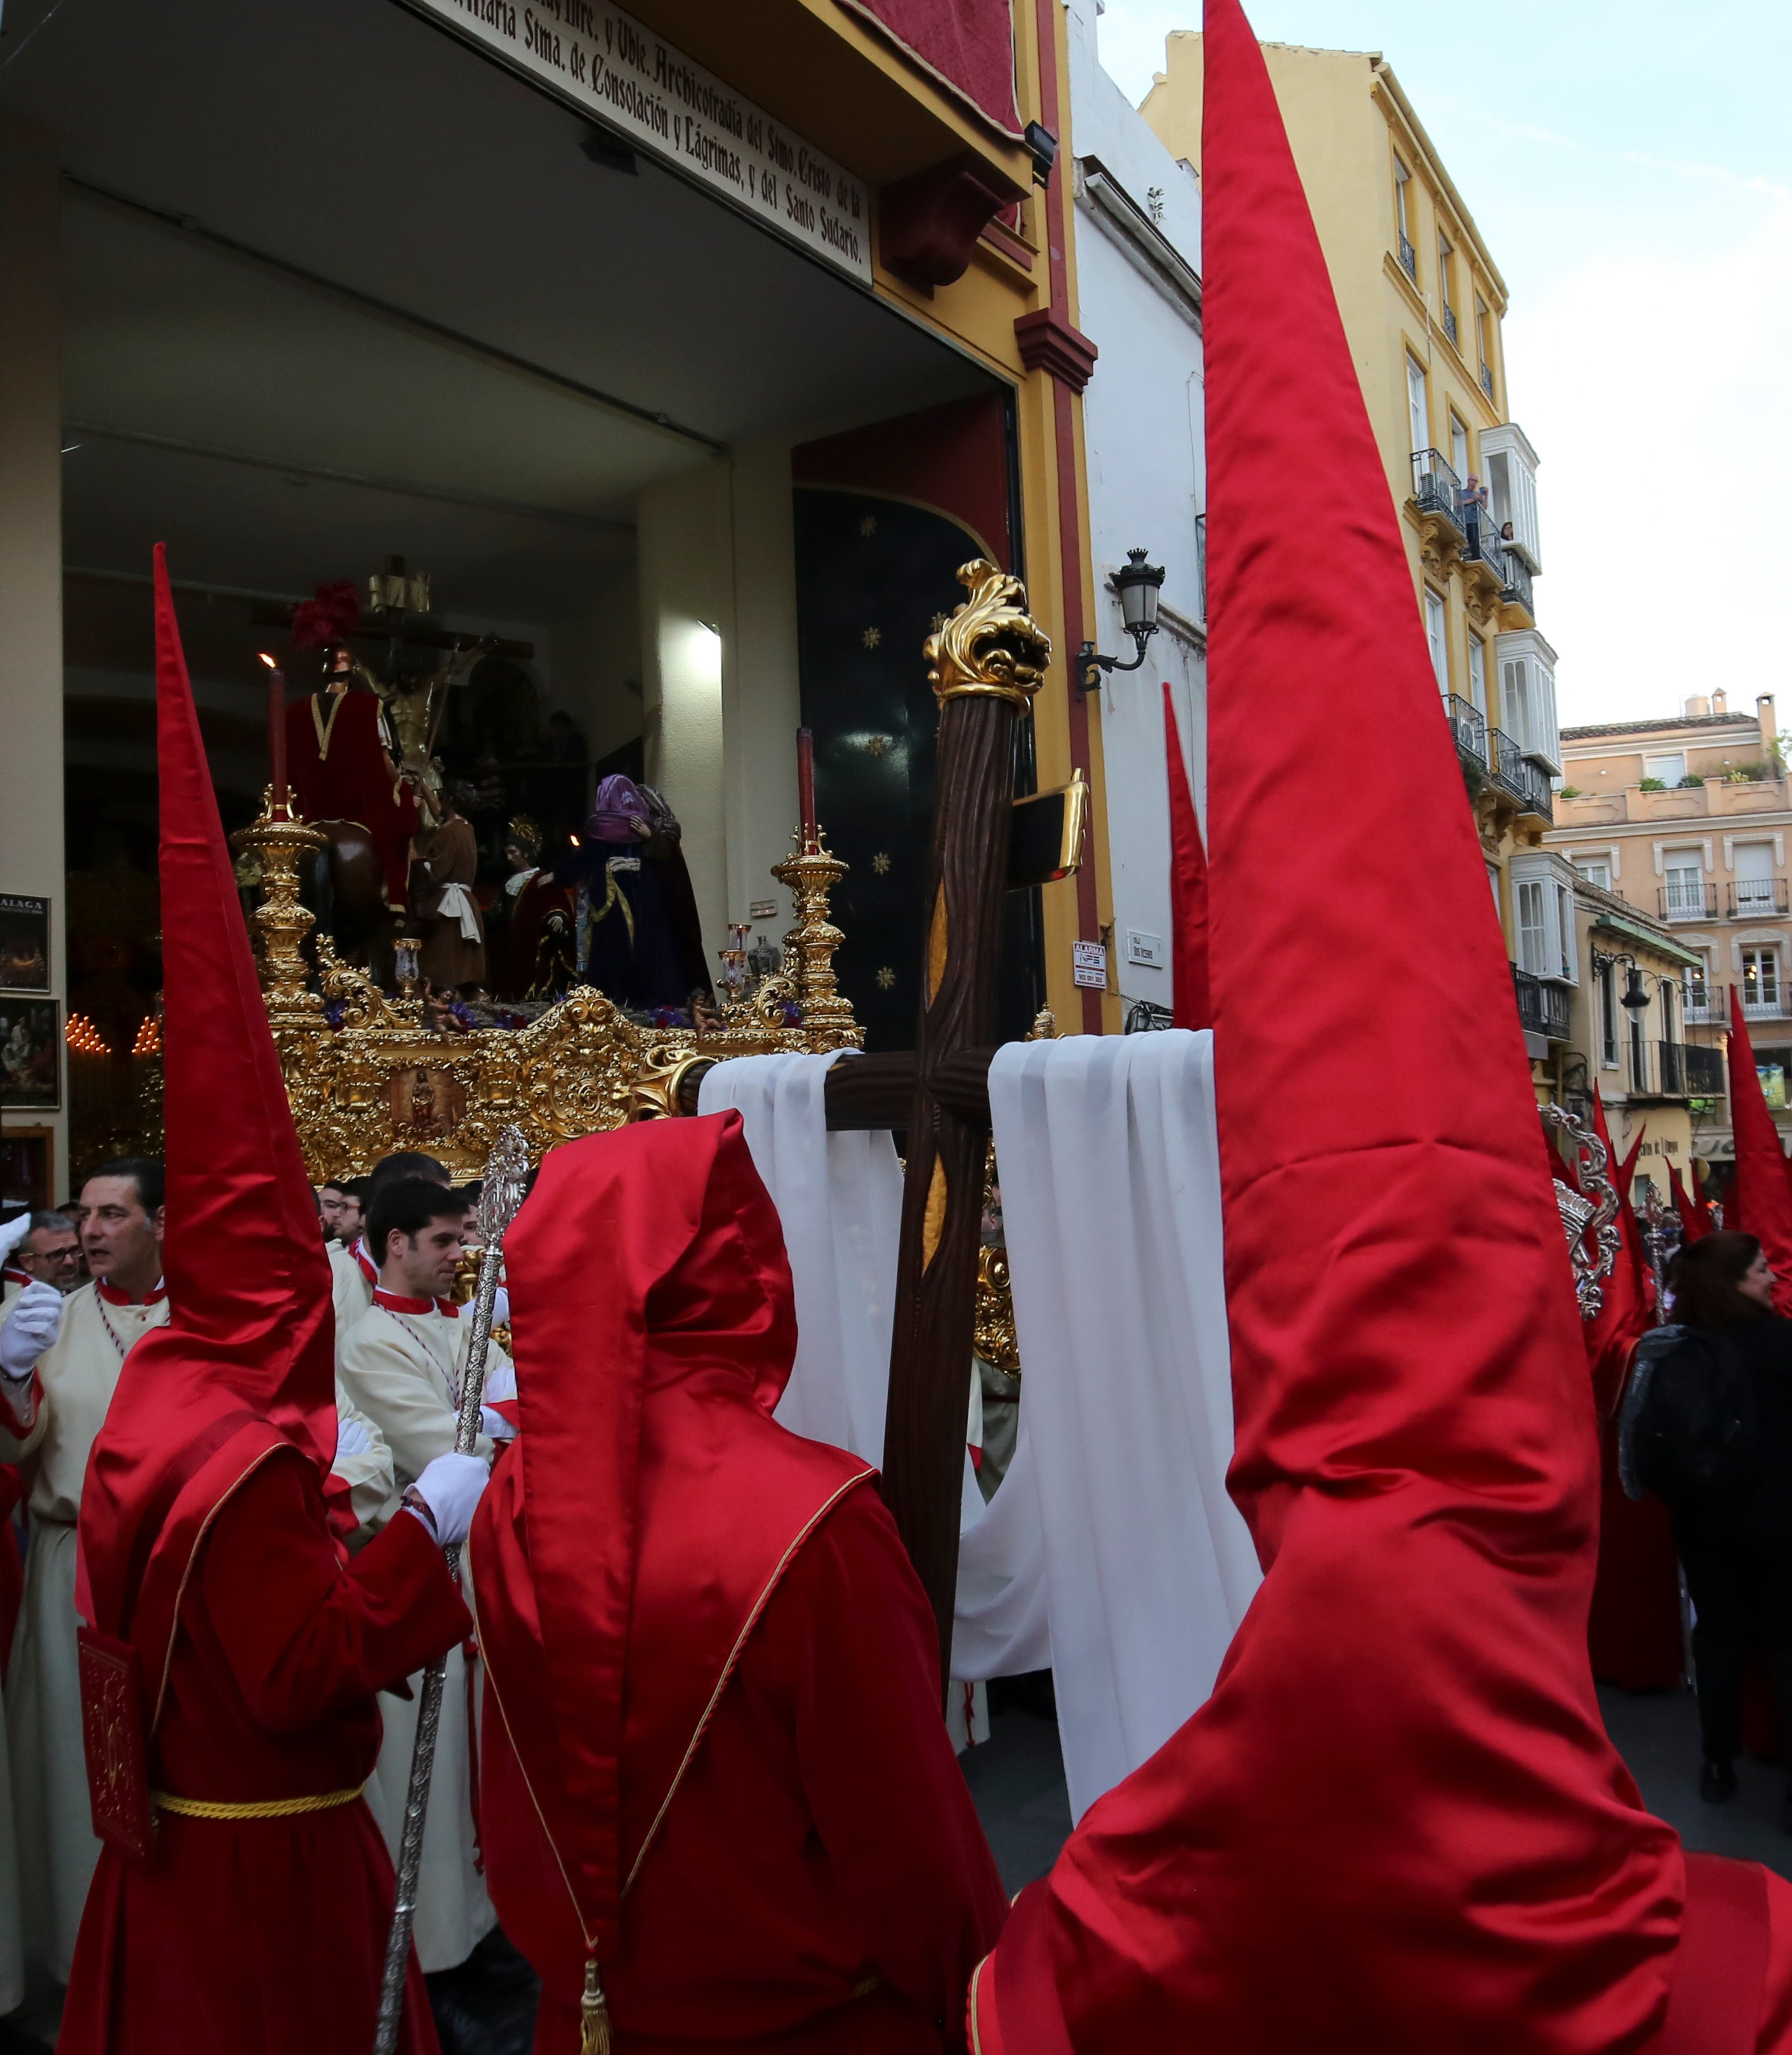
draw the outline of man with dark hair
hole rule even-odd
[[[345,1232],[327,1250],[331,1268],[333,1304],[335,1315],[337,1367],[341,1369],[343,1347],[349,1335],[371,1306],[380,1265],[370,1252],[364,1217],[376,1191],[386,1184],[410,1179],[423,1179],[443,1187],[452,1183],[448,1170],[438,1160],[420,1152],[403,1150],[379,1159],[368,1177],[352,1181],[356,1198],[357,1221],[353,1233]]]
[[[400,1493],[434,1458],[453,1451],[471,1323],[448,1296],[461,1250],[466,1199],[430,1177],[391,1177],[384,1164],[375,1171],[364,1245],[378,1272],[368,1311],[338,1342],[339,1382],[354,1406],[370,1419],[391,1453]],[[418,1956],[427,1974],[461,1964],[496,1922],[482,1878],[471,1804],[471,1751],[465,1658],[458,1651],[450,1657],[427,1825],[415,1931]],[[383,1694],[384,1741],[368,1798],[396,1851],[403,1816],[416,1728],[416,1702]],[[508,1358],[494,1346],[488,1360],[488,1392],[508,1398],[515,1388]],[[488,1406],[475,1453],[488,1460],[510,1426]]]
[[[167,1324],[168,1309],[162,1284],[163,1169],[160,1160],[126,1156],[98,1164],[80,1190],[81,1240],[93,1280],[63,1299],[53,1285],[36,1281],[18,1295],[0,1331],[0,1459],[25,1465],[32,1532],[24,1603],[6,1690],[26,1955],[65,1983],[84,1900],[99,1849],[93,1832],[83,1747],[76,1636],[76,1527],[90,1449],[106,1417],[126,1356],[144,1333]],[[23,1347],[18,1331],[28,1315],[38,1323]]]

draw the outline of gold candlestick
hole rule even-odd
[[[832,888],[849,873],[849,866],[825,847],[824,831],[817,825],[812,834],[794,831],[794,853],[772,868],[772,874],[791,890],[797,924],[784,937],[783,974],[793,982],[798,992],[805,1041],[813,1049],[862,1047],[864,1031],[855,1020],[849,1000],[838,991],[832,958],[845,937],[829,917]]]
[[[253,915],[266,999],[270,1018],[308,1021],[322,1012],[322,1000],[307,986],[307,967],[300,946],[315,922],[313,915],[298,899],[298,875],[301,861],[326,847],[326,837],[290,812],[290,794],[284,794],[282,811],[276,811],[272,785],[265,789],[262,811],[253,825],[231,835],[230,844],[240,859],[247,857],[259,869],[260,896]]]

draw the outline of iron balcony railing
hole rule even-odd
[[[1565,1041],[1569,1038],[1571,991],[1567,986],[1547,981],[1513,964],[1511,968],[1520,1021],[1526,1031],[1553,1040]]]
[[[1739,918],[1776,914],[1785,915],[1789,910],[1788,886],[1785,881],[1766,880],[1743,880],[1727,886],[1728,908],[1731,917]]]
[[[1453,345],[1457,343],[1459,337],[1459,325],[1458,318],[1453,308],[1446,304],[1443,310],[1443,326],[1447,340]]]
[[[1715,885],[1671,882],[1657,889],[1660,915],[1666,921],[1713,920],[1718,917],[1718,889]]]
[[[1483,391],[1490,401],[1495,399],[1495,375],[1491,366],[1484,361],[1480,365],[1480,381]]]
[[[1727,1001],[1724,988],[1697,979],[1687,980],[1681,987],[1681,999],[1684,1022],[1688,1025],[1720,1025],[1727,1020]]]
[[[1489,564],[1499,578],[1503,590],[1507,582],[1506,563],[1508,553],[1491,507],[1480,500],[1469,500],[1464,507],[1463,523],[1465,533],[1464,559]]]
[[[1417,282],[1416,254],[1414,247],[1404,231],[1400,231],[1398,236],[1399,260],[1402,268],[1414,283]]]
[[[1680,1045],[1688,1088],[1692,1097],[1720,1097],[1727,1088],[1724,1053],[1716,1048],[1699,1044]]]
[[[1448,462],[1436,448],[1414,452],[1411,459],[1414,484],[1413,495],[1420,514],[1446,518],[1461,533],[1463,525],[1462,483]]]
[[[1516,550],[1508,550],[1505,553],[1506,581],[1502,597],[1509,602],[1522,605],[1534,620],[1535,615],[1533,574]]]
[[[1487,724],[1485,716],[1471,703],[1453,693],[1444,696],[1444,704],[1452,735],[1459,752],[1472,758],[1483,767],[1491,767]]]
[[[1548,772],[1526,757],[1518,741],[1497,727],[1488,730],[1493,751],[1492,767],[1496,780],[1526,809],[1546,819],[1553,819],[1553,799]]]
[[[1627,1044],[1626,1069],[1631,1095],[1672,1098],[1711,1095],[1723,1090],[1723,1055],[1718,1050],[1702,1046],[1664,1040],[1632,1040]]]

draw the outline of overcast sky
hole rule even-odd
[[[1671,714],[1687,694],[1726,687],[1733,706],[1774,690],[1782,725],[1792,729],[1792,516],[1783,506],[1792,485],[1792,5],[1780,0],[1506,0],[1477,6],[1412,0],[1246,0],[1262,39],[1380,52],[1394,68],[1501,268],[1511,298],[1505,340],[1510,405],[1538,449],[1545,574],[1537,587],[1540,628],[1557,649],[1562,724]],[[1103,64],[1136,104],[1149,89],[1168,30],[1199,27],[1198,0],[1108,0],[1100,34]]]

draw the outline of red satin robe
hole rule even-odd
[[[964,2048],[963,1994],[975,1962],[992,1945],[1006,1915],[1006,1899],[941,1719],[935,1624],[887,1511],[868,1487],[845,1497],[805,1544],[766,1604],[633,1888],[623,1901],[622,1953],[605,1971],[618,2055],[692,2055],[749,2043],[755,2055],[931,2055]],[[485,1721],[483,1822],[489,1882],[504,1927],[543,1976],[537,2055],[577,2055],[584,1950],[569,1902],[490,1690]],[[505,1717],[526,1718],[546,1696],[531,1690]]]
[[[408,787],[396,784],[385,755],[379,702],[371,692],[352,687],[333,703],[329,693],[308,695],[288,708],[286,718],[288,775],[301,815],[310,823],[333,819],[356,822],[366,830],[381,862],[388,904],[400,909],[405,905],[410,841],[419,822],[416,801]],[[326,724],[327,752],[321,749],[319,720]]]
[[[69,2055],[312,2055],[371,2049],[394,1883],[392,1861],[363,1800],[332,1809],[283,1818],[221,1822],[159,1812],[155,1855],[141,1867],[105,1847],[83,1914],[58,2048]],[[373,1769],[381,1734],[374,1691],[396,1685],[466,1635],[471,1622],[436,1547],[420,1521],[402,1515],[349,1562],[331,1536],[314,1475],[298,1461],[277,1457],[264,1463],[219,1511],[183,1603],[163,1711],[150,1749],[151,1786],[188,1798],[255,1802],[362,1785]],[[413,1956],[400,2046],[409,2055],[434,2055],[436,2044],[427,1995]]]

